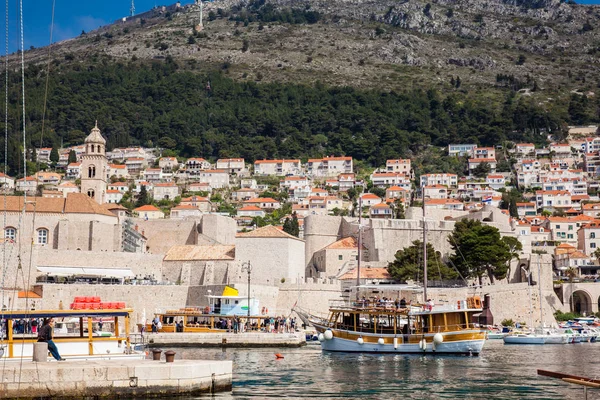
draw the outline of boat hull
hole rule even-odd
[[[542,345],[546,343],[546,338],[543,336],[516,335],[514,336],[510,335],[503,338],[505,344],[525,344]]]
[[[401,335],[395,337],[391,335],[372,335],[353,332],[343,332],[332,330],[333,336],[330,340],[324,338],[321,342],[322,350],[333,352],[376,353],[421,354],[454,354],[477,355],[482,351],[485,341],[485,332],[477,330],[445,333],[440,333],[443,339],[441,343],[434,343],[434,334],[418,335],[411,335],[404,344]],[[357,339],[362,338],[362,345]]]

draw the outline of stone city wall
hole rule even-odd
[[[197,238],[198,234],[197,227],[199,220],[194,218],[180,219],[145,220],[141,218],[132,218],[133,224],[148,239],[147,244],[148,252],[155,254],[166,254],[169,249],[175,245],[190,245],[197,244]]]

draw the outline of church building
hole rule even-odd
[[[81,157],[81,192],[93,199],[99,204],[104,204],[106,201],[106,197],[108,173],[108,162],[106,156],[106,148],[105,150],[106,141],[102,136],[96,122],[95,126],[88,137],[84,140],[85,152]]]

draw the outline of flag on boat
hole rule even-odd
[[[487,204],[491,204],[492,200],[492,196],[490,195],[486,196],[483,196],[482,201],[482,203]]]

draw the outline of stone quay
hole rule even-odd
[[[172,362],[144,360],[68,360],[64,362],[7,362],[3,368],[0,386],[3,399],[66,398],[143,398],[173,395],[194,395],[230,391],[232,387],[232,361],[176,360]]]
[[[300,347],[306,345],[305,332],[283,333],[266,333],[262,332],[258,333],[196,333],[164,333],[159,333],[146,335],[146,339],[148,346],[152,348],[168,346],[175,347],[245,347],[249,348],[254,347]]]

